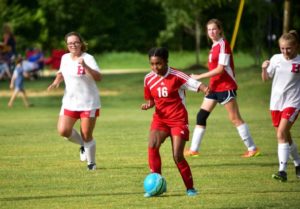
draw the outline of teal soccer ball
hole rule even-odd
[[[160,175],[161,174],[155,173],[149,173],[144,180],[144,188],[145,192],[149,194],[151,196],[158,196],[166,192],[166,188],[167,186],[165,178]]]

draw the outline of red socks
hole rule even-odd
[[[151,173],[157,173],[161,174],[161,159],[159,151],[160,150],[156,148],[152,148],[148,147],[148,161]],[[193,187],[193,179],[191,171],[189,166],[186,160],[185,159],[180,162],[176,164],[181,175],[185,185],[187,189],[192,189]]]
[[[181,161],[182,162],[177,163],[177,166],[179,171],[181,175],[185,185],[187,189],[192,189],[193,187],[193,179],[191,171],[189,166],[186,160],[185,159]]]
[[[149,146],[148,151],[148,161],[151,173],[152,172],[161,174],[161,158],[159,153],[159,149],[157,148],[150,148]]]

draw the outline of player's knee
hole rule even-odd
[[[58,131],[59,135],[63,137],[68,138],[71,136],[72,132],[72,130],[62,129],[58,129]]]
[[[83,141],[87,142],[91,140],[92,137],[91,134],[85,132],[81,132],[81,134]]]
[[[200,110],[197,115],[197,125],[206,126],[206,122],[208,117],[209,117],[210,112],[207,111],[203,109],[200,109]]]
[[[235,127],[237,127],[245,123],[243,120],[240,116],[229,116],[229,118],[232,123]]]
[[[173,157],[175,164],[178,164],[180,162],[184,159],[184,156],[179,154],[174,154],[174,157]]]
[[[277,134],[277,139],[279,143],[287,143],[288,142],[286,134],[285,135],[284,131],[278,130],[276,136]]]

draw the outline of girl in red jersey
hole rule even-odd
[[[272,175],[273,178],[282,182],[287,181],[287,167],[289,156],[291,157],[295,166],[296,177],[300,179],[300,158],[298,152],[296,143],[293,140],[290,131],[300,112],[300,56],[297,52],[299,48],[299,37],[296,31],[294,30],[282,35],[279,40],[280,54],[276,54],[269,60],[264,61],[262,65],[262,80],[264,81],[272,79],[272,90],[270,102],[270,109],[273,125],[276,131],[278,146],[278,153],[279,167],[278,172]]]
[[[251,136],[247,125],[241,117],[236,99],[237,84],[235,79],[233,58],[231,49],[229,43],[224,39],[222,26],[220,21],[216,19],[210,19],[207,24],[207,35],[213,44],[209,54],[208,63],[209,71],[205,73],[197,75],[191,75],[192,78],[197,79],[210,78],[209,89],[210,87],[210,94],[205,97],[201,106],[200,110],[197,115],[197,123],[194,130],[192,141],[190,149],[185,151],[186,156],[199,156],[199,148],[205,132],[207,119],[215,107],[217,103],[222,104],[228,112],[230,121],[234,124],[242,140],[247,148],[247,150],[242,157],[252,157],[260,154]]]
[[[160,147],[167,137],[170,136],[172,145],[173,158],[181,175],[186,187],[188,196],[193,196],[197,194],[197,192],[194,188],[192,174],[189,166],[183,155],[185,143],[189,139],[188,118],[188,114],[185,105],[185,90],[208,92],[208,87],[205,85],[191,78],[182,72],[168,66],[168,50],[165,48],[152,48],[148,54],[152,71],[145,76],[144,83],[144,95],[146,102],[140,106],[142,110],[146,110],[155,106],[155,110],[150,130],[148,149],[148,160],[151,173],[152,172],[161,174],[161,160],[159,150]],[[149,197],[152,195],[145,193],[144,197]]]

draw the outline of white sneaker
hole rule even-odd
[[[80,149],[80,160],[82,161],[86,161],[87,159],[85,151],[84,146],[81,146]]]

